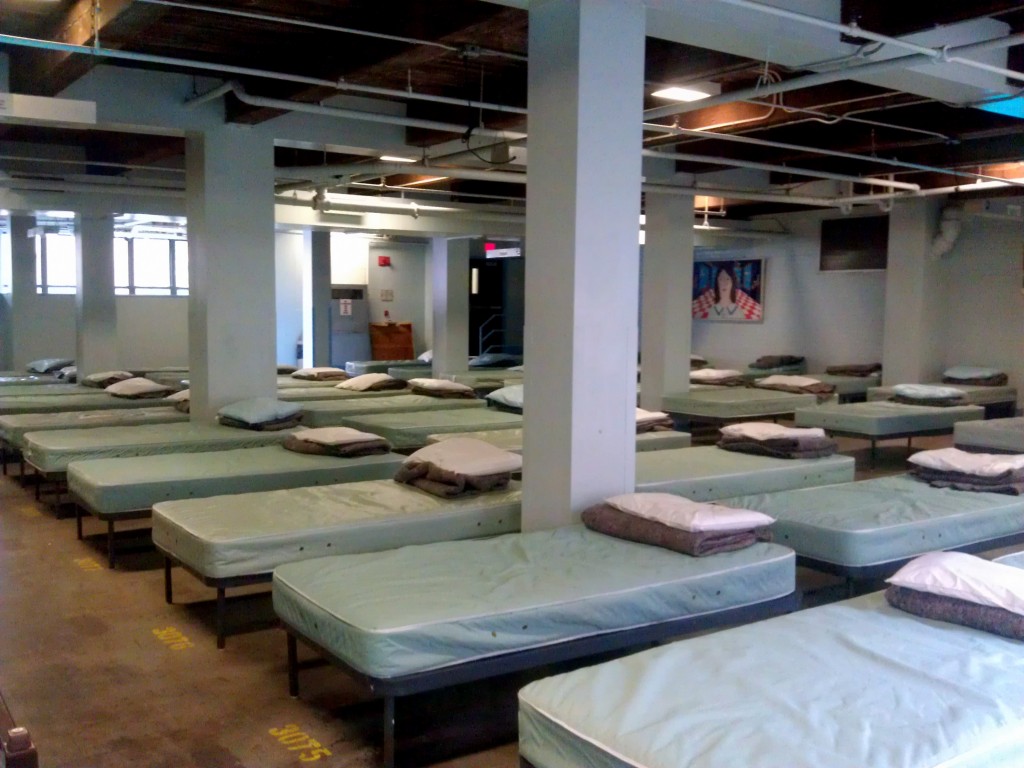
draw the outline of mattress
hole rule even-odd
[[[909,405],[885,401],[868,401],[870,402],[826,405],[796,410],[794,423],[799,427],[818,427],[872,437],[941,431],[952,431],[954,423],[961,421],[978,420],[984,418],[984,409],[977,405],[970,405],[943,407]]]
[[[777,518],[773,528],[775,541],[791,547],[803,556],[846,567],[861,567],[881,564],[914,556],[928,551],[955,548],[1004,536],[1024,532],[1024,497],[934,488],[908,475],[898,475],[829,486],[741,496],[723,499],[727,505],[760,511]]]
[[[403,390],[391,390],[363,392],[336,388],[337,387],[292,387],[278,389],[275,395],[278,400],[289,402],[322,401],[346,401],[355,400],[364,401],[370,399],[381,399],[403,394]]]
[[[1006,768],[1019,765],[1024,748],[1024,660],[1019,642],[957,625],[923,619],[887,605],[881,593],[876,593],[676,643],[526,685],[519,693],[519,753],[536,768],[721,768],[782,766],[793,768]]]
[[[119,410],[72,411],[49,413],[20,414],[0,417],[0,438],[17,448],[22,447],[24,435],[28,432],[45,431],[56,429],[80,429],[102,427],[184,422],[189,420],[189,415],[165,405],[160,407]]]
[[[441,398],[422,395],[415,395],[396,391],[396,397],[363,399],[350,399],[338,402],[334,401],[318,401],[305,404],[302,413],[302,424],[311,427],[339,426],[350,416],[383,413],[405,413],[415,411],[430,411],[476,409],[484,409],[487,403],[481,399]]]
[[[278,375],[276,379],[278,389],[290,389],[329,388],[334,387],[341,381],[337,380],[323,381],[297,378],[290,375]]]
[[[523,372],[511,372],[507,369],[477,369],[466,372],[442,375],[443,378],[475,388],[492,387],[498,388],[523,383]]]
[[[428,436],[435,433],[517,428],[522,426],[522,415],[502,412],[486,408],[472,408],[457,410],[435,411],[418,411],[403,413],[382,413],[342,418],[343,425],[379,435],[388,439],[396,450],[416,448],[426,445]]]
[[[92,459],[168,454],[193,453],[265,446],[281,442],[292,430],[274,431],[256,431],[223,426],[186,422],[173,424],[108,427],[100,427],[88,430],[70,429],[25,433],[23,455],[32,465],[45,472],[66,471],[70,462]]]
[[[51,375],[43,374],[0,374],[0,388],[7,388],[13,386],[31,386],[59,384],[63,381]]]
[[[101,390],[95,390],[82,394],[66,394],[60,397],[48,396],[21,396],[9,397],[0,395],[0,415],[8,415],[30,413],[55,413],[69,411],[151,408],[156,407],[166,407],[167,401],[162,398],[131,398],[115,397]]]
[[[866,396],[868,388],[879,387],[882,376],[878,373],[867,376],[840,375],[823,373],[809,373],[804,375],[817,380],[825,384],[830,384],[834,386],[836,395],[841,397],[860,396]]]
[[[86,387],[78,384],[61,382],[50,378],[51,383],[45,386],[35,383],[10,384],[1,388],[0,393],[3,398],[25,396],[40,397],[47,396],[51,397],[78,394],[106,394],[102,388]]]
[[[711,445],[638,454],[636,458],[636,491],[671,493],[699,501],[713,500],[742,494],[773,491],[849,482],[854,479],[855,463],[853,457],[836,455],[813,459],[782,459],[723,450]]]
[[[361,375],[367,373],[387,373],[388,368],[396,366],[411,367],[416,367],[422,371],[431,369],[431,363],[415,360],[373,360],[371,361],[352,361],[346,362],[345,367],[346,372],[351,376]]]
[[[661,410],[695,418],[725,420],[764,417],[792,413],[798,408],[813,406],[817,401],[814,394],[795,394],[773,390],[736,387],[709,387],[703,390],[692,387],[688,393],[663,396]]]
[[[807,368],[806,361],[790,365],[777,366],[769,368],[756,368],[751,366],[747,366],[743,374],[745,378],[752,379],[766,377],[772,375],[805,375]]]
[[[424,363],[422,364],[401,364],[388,366],[383,372],[395,378],[407,381],[413,378],[428,377],[432,377],[432,367],[428,364]]]
[[[993,419],[985,421],[965,422],[958,423],[954,428],[954,444],[961,449],[979,452],[993,452],[1024,453],[1024,416],[1015,418]]]
[[[578,525],[475,541],[445,542],[378,553],[321,558],[277,567],[273,577],[273,602],[276,613],[291,627],[355,669],[378,678],[392,678],[534,648],[762,602],[791,594],[795,587],[795,559],[790,549],[763,542],[742,550],[699,558],[602,535]]]
[[[964,403],[982,405],[1012,402],[1017,400],[1017,391],[1015,387],[1009,386],[991,386],[939,383],[933,383],[928,386],[952,387],[961,390],[965,393]],[[892,386],[870,388],[867,393],[868,401],[886,400],[893,395]]]
[[[278,565],[327,555],[370,552],[423,543],[492,535],[519,530],[521,495],[519,483],[512,483],[508,489],[454,499],[444,499],[390,480],[378,480],[159,503],[153,507],[153,539],[157,546],[191,569],[212,579],[268,573]]]
[[[181,453],[162,455],[76,461],[68,468],[68,488],[94,514],[108,515],[148,509],[156,503],[169,500],[195,498],[367,480],[391,479],[405,457],[393,453],[355,458],[345,458],[298,453],[276,446],[216,451],[197,454]]]
[[[484,430],[455,433],[443,433],[428,435],[427,443],[435,443],[455,437],[464,437],[482,440],[505,450],[521,454],[523,446],[523,432],[521,428],[512,429]],[[691,443],[690,433],[675,431],[660,431],[636,434],[636,452],[663,450],[688,447]]]

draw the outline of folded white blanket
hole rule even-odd
[[[965,391],[953,387],[949,387],[921,384],[898,384],[893,387],[893,393],[903,397],[921,399],[954,398],[961,398],[965,396]]]
[[[757,511],[729,507],[713,503],[696,502],[681,496],[662,493],[632,493],[606,498],[605,503],[623,512],[679,529],[690,531],[722,531],[745,530],[766,526],[774,522],[774,518]]]
[[[520,471],[522,467],[522,456],[501,449],[489,443],[473,438],[451,438],[418,450],[408,457],[402,464],[430,463],[444,470],[468,476],[478,476]]]
[[[761,440],[785,438],[823,438],[827,436],[822,428],[804,428],[788,427],[774,423],[762,422],[744,422],[722,426],[719,430],[724,437],[740,437],[755,440]]]
[[[303,429],[295,432],[293,436],[297,439],[329,446],[342,446],[380,440],[381,438],[377,435],[346,427],[323,427],[321,428]]]
[[[811,377],[795,375],[773,375],[757,379],[756,384],[763,386],[772,386],[774,385],[783,386],[804,387],[822,383],[821,381]]]
[[[998,476],[1006,472],[1015,472],[1024,471],[1024,454],[989,454],[969,452],[950,447],[940,449],[921,451],[911,456],[908,461],[915,465],[934,470],[955,472],[984,477]]]
[[[667,413],[661,412],[653,412],[637,407],[636,410],[636,418],[637,424],[644,424],[663,420],[669,418]]]
[[[740,371],[729,369],[724,369],[704,368],[690,371],[690,377],[691,381],[704,382],[713,382],[719,380],[738,377],[742,375]]]

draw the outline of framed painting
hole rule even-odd
[[[764,283],[764,259],[735,259],[731,260],[699,261],[694,263],[692,306],[692,319],[726,322],[754,323],[763,321]]]

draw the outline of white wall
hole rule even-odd
[[[39,295],[34,293],[16,299],[19,335],[14,341],[15,352],[12,369],[23,370],[29,362],[40,358],[55,357],[75,358],[76,342],[75,295]]]
[[[116,300],[117,312],[117,338],[119,350],[119,366],[128,369],[174,366],[187,367],[189,362],[188,347],[188,299],[184,297],[128,296],[118,296]]]
[[[411,322],[413,327],[414,352],[417,356],[431,347],[431,339],[428,333],[426,318],[425,285],[427,281],[428,248],[425,244],[411,243],[374,243],[370,246],[369,269],[369,305],[371,322],[384,322],[384,310],[389,310],[391,320],[397,322]],[[394,297],[392,301],[381,301],[382,290],[392,290]],[[391,266],[378,266],[378,256],[390,256]]]
[[[277,320],[276,361],[282,364],[296,364],[296,343],[303,333],[302,266],[307,256],[304,251],[303,236],[297,233],[277,233],[275,238],[276,256],[276,314]]]

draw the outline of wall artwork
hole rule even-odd
[[[700,261],[694,263],[692,310],[692,319],[731,322],[761,322],[763,318],[764,284],[764,259],[738,259],[734,260]]]

